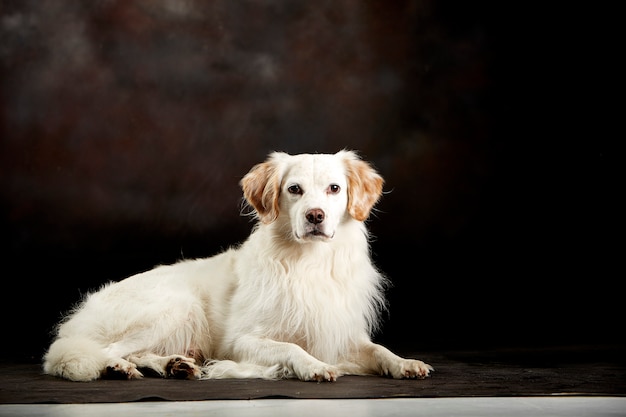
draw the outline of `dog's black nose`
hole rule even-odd
[[[308,222],[314,224],[318,224],[324,221],[325,215],[324,211],[318,208],[315,208],[310,210],[306,212],[306,217]]]

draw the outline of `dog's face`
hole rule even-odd
[[[337,227],[346,212],[348,198],[347,189],[347,180],[343,164],[338,163],[334,155],[299,155],[290,157],[281,182],[279,202],[279,212],[286,212],[290,221],[292,236],[297,240],[309,240],[314,239],[327,240],[333,238]]]
[[[368,164],[360,160],[353,151],[341,151],[335,154],[310,154],[290,155],[279,152],[272,153],[266,161],[253,167],[241,182],[245,198],[255,210],[261,222],[267,224],[277,221],[289,228],[290,235],[297,241],[332,240],[341,222],[351,217],[359,221],[364,221],[381,195],[383,182],[382,177]]]

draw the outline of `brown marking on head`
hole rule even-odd
[[[351,216],[357,220],[362,221],[366,220],[374,206],[381,197],[384,180],[375,170],[370,164],[361,160],[357,154],[351,151],[341,151],[337,154],[342,156],[346,165],[346,169],[348,182],[348,211]]]
[[[262,223],[268,224],[276,220],[279,214],[279,201],[281,178],[282,177],[279,159],[287,154],[275,152],[270,155],[266,161],[256,165],[244,176],[240,182],[244,196],[248,203],[253,207]]]

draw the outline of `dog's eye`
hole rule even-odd
[[[331,194],[337,194],[340,190],[341,189],[339,185],[335,184],[331,184],[328,188],[328,192]]]
[[[302,194],[302,190],[299,185],[292,185],[287,188],[288,192],[292,194]]]

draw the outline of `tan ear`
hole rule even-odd
[[[351,151],[340,151],[339,155],[343,156],[347,168],[348,190],[348,211],[351,216],[357,220],[363,221],[367,219],[372,209],[382,195],[382,191],[384,180],[369,164],[361,160],[358,155]]]
[[[281,176],[277,160],[280,153],[274,153],[264,162],[256,165],[239,181],[243,191],[244,197],[247,201],[255,210],[261,222],[268,224],[274,221],[278,217],[279,211],[279,199]]]

